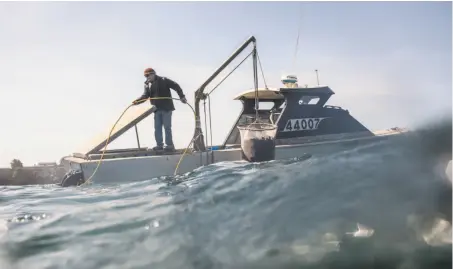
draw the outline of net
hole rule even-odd
[[[241,138],[241,151],[242,159],[251,162],[260,162],[274,160],[275,158],[275,139],[277,128],[277,126],[273,124],[261,123],[254,123],[244,126],[238,126],[237,128],[239,129]]]

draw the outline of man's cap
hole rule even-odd
[[[154,69],[152,68],[146,68],[144,71],[145,76],[147,74],[155,74],[156,73]]]

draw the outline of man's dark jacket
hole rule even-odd
[[[157,76],[156,74],[154,81],[149,88],[149,83],[145,82],[143,95],[134,101],[135,104],[143,103],[144,101],[137,102],[138,100],[155,97],[172,97],[170,89],[175,90],[181,99],[185,96],[181,88],[177,83],[170,79],[165,77]],[[173,103],[173,99],[151,99],[150,101],[152,105],[153,105],[159,110],[171,111],[176,110]]]

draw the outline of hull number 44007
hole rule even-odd
[[[325,119],[326,118],[304,118],[300,119],[289,119],[287,122],[283,131],[286,132],[293,131],[297,131],[314,130],[318,129],[319,123]]]

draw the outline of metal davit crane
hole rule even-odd
[[[193,139],[193,146],[195,151],[206,151],[206,146],[204,142],[204,138],[201,126],[200,115],[200,101],[204,100],[208,97],[204,92],[207,85],[213,81],[218,75],[221,72],[242,52],[253,42],[253,49],[252,53],[254,60],[253,70],[255,77],[257,73],[256,56],[257,58],[256,38],[253,36],[251,36],[211,75],[195,92],[195,129]]]

